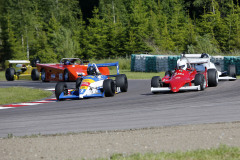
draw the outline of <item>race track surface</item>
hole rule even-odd
[[[0,137],[7,137],[8,134],[12,134],[15,136],[20,136],[36,134],[50,134],[76,132],[95,131],[118,130],[144,128],[167,126],[173,126],[191,124],[198,124],[224,122],[229,122],[240,121],[240,81],[221,81],[217,87],[208,88],[203,91],[197,91],[176,93],[154,94],[150,93],[150,80],[129,80],[129,89],[127,93],[121,93],[113,97],[85,99],[83,100],[71,100],[31,106],[20,107],[9,109],[0,110]],[[43,83],[39,81],[16,81],[12,82],[0,81],[0,87],[13,86],[22,86],[46,89],[54,87],[56,83]],[[69,83],[70,86],[74,86],[74,83]]]

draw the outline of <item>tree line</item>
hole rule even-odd
[[[239,53],[240,47],[240,9],[238,0],[130,0],[30,0],[0,0],[0,59],[1,63],[8,59],[31,59],[39,57],[43,63],[59,61],[62,57],[77,57],[85,59],[94,58],[99,59],[106,58],[125,57],[135,53],[150,52],[153,54],[178,54],[183,52],[192,53],[202,53],[217,54],[221,53],[228,54]]]

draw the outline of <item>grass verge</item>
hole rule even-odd
[[[207,149],[202,149],[193,151],[181,152],[175,152],[171,153],[163,152],[159,153],[155,153],[139,154],[141,153],[131,155],[129,156],[125,156],[121,154],[116,154],[111,156],[110,159],[113,160],[239,160],[240,158],[240,147],[230,147],[225,145],[221,145],[221,146],[217,148]],[[108,159],[101,158],[97,160],[106,160]]]
[[[52,92],[48,91],[45,91],[40,89],[36,89],[20,87],[10,87],[8,88],[0,88],[0,95],[1,93],[0,100],[0,105],[12,103],[28,102],[41,99],[48,97],[52,95]]]

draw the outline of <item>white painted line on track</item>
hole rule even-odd
[[[27,105],[25,106],[33,105],[37,105],[42,103],[20,103],[15,105]],[[14,105],[14,104],[13,103],[13,105]]]
[[[1,107],[0,105],[0,109],[6,109],[15,108],[13,107]]]

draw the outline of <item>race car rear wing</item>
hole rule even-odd
[[[189,63],[194,64],[201,64],[208,63],[211,61],[207,58],[201,58],[197,59],[193,58],[188,58],[189,62]]]
[[[6,68],[10,67],[12,63],[13,64],[30,64],[30,61],[28,60],[6,60],[5,63]]]
[[[210,61],[209,55],[205,54],[181,54],[181,58],[187,58],[188,62],[192,64],[200,64],[209,63]]]
[[[98,64],[94,64],[98,67],[107,67],[116,66],[117,72],[117,76],[119,73],[119,63],[117,62],[113,63],[106,63]],[[88,64],[88,66],[94,65],[92,64]]]

